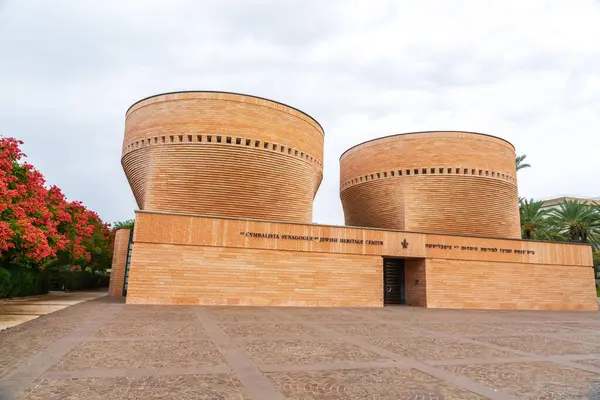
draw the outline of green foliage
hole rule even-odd
[[[523,239],[534,240],[558,240],[559,238],[557,233],[549,223],[548,218],[549,211],[541,209],[543,202],[525,199],[521,199],[520,204],[521,235]]]
[[[118,221],[113,224],[113,229],[120,229],[124,228],[133,229],[135,220],[134,219],[131,219],[123,221]]]
[[[526,154],[522,154],[524,155],[520,155],[516,156],[516,170],[518,171],[522,169],[531,167],[531,165],[527,163],[524,162],[524,161],[527,156]]]
[[[59,274],[60,278],[66,289],[70,291],[90,289],[100,288],[100,275],[95,274],[89,271],[60,271]]]
[[[542,209],[543,202],[520,198],[520,213],[522,238],[532,240],[562,241],[578,243],[588,243],[594,247],[594,265],[600,264],[600,209],[599,205],[590,205],[573,200],[567,200],[557,208],[550,210]]]
[[[7,268],[0,268],[0,298],[13,297],[20,297],[47,293],[49,289],[49,283],[48,274],[33,268],[15,267],[9,267]]]
[[[575,200],[566,200],[556,209],[552,210],[549,217],[549,223],[553,225],[558,231],[563,236],[570,242],[589,243],[596,247],[600,246],[600,216],[596,207],[581,203]]]
[[[0,267],[0,298],[5,298],[9,296],[11,289],[11,275],[9,271],[7,269]]]
[[[600,249],[597,249],[593,251],[593,265],[596,267],[600,267]]]

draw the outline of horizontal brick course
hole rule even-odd
[[[324,131],[315,120],[295,109],[269,100],[229,93],[197,92],[184,92],[155,96],[135,104],[127,113],[123,149],[122,164],[140,209],[147,210],[201,213],[210,215],[257,218],[308,223],[312,221],[312,202],[322,179]]]
[[[597,310],[590,246],[462,236],[438,235],[302,224],[296,224],[145,212],[137,212],[127,299],[127,303],[346,306],[361,306],[370,307],[383,305],[383,257],[405,257],[407,304],[428,307],[578,310]],[[344,238],[350,237],[381,241],[382,245],[371,245],[249,237],[244,232]],[[406,249],[401,245],[405,238],[408,243]]]
[[[490,136],[465,132],[424,132],[412,134],[403,134],[369,141],[348,150],[340,159],[340,186],[346,225],[453,234],[465,234],[513,238],[520,238],[520,229],[514,148],[507,141]]]

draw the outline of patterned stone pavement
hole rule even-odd
[[[363,399],[600,399],[600,312],[581,312],[448,310],[395,307],[376,309],[354,308],[275,308],[125,305],[123,300],[104,297],[75,305],[0,332],[0,399],[260,399],[319,399],[340,400]]]

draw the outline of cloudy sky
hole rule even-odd
[[[520,195],[542,199],[559,195],[600,196],[600,2],[591,0],[454,1],[316,0],[194,0],[84,1],[0,0],[0,135],[22,138],[29,161],[44,173],[49,183],[59,185],[70,199],[80,199],[108,222],[132,217],[135,204],[119,162],[126,108],[137,100],[160,92],[183,90],[219,90],[239,92],[270,98],[299,108],[319,120],[326,132],[325,153],[325,176],[315,203],[314,222],[340,224],[344,221],[338,194],[339,156],[348,147],[379,136],[410,131],[444,129],[477,131],[500,136],[514,143],[518,153],[526,153],[533,167],[519,173]]]

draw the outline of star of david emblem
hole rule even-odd
[[[403,249],[406,249],[408,247],[409,243],[405,238],[401,243]]]

